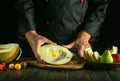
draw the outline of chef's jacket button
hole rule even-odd
[[[79,21],[76,23],[79,25],[82,23]]]
[[[48,2],[48,0],[45,0],[45,2]]]
[[[46,24],[50,24],[48,20],[46,23]]]
[[[84,2],[84,0],[80,0],[80,2]]]

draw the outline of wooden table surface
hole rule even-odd
[[[84,68],[80,69],[72,70],[54,69],[47,69],[34,66],[30,65],[29,65],[24,69],[19,70],[21,71],[13,70],[6,69],[2,71],[0,71],[0,81],[120,81],[120,68],[118,68],[107,70],[107,69],[105,70],[101,69],[103,70],[97,69]]]

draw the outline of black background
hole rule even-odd
[[[96,49],[100,51],[101,51],[112,46],[112,45],[116,45],[116,46],[120,47],[120,30],[119,32],[120,28],[119,30],[120,24],[120,6],[119,2],[116,2],[120,0],[111,0],[109,7],[108,6],[107,16],[104,23],[103,24],[102,28],[100,32],[100,38],[96,43]],[[14,7],[14,0],[5,0],[1,2],[0,3],[1,8],[0,11],[0,43],[4,43],[15,42],[18,40],[19,40],[16,35],[17,29],[17,13]]]

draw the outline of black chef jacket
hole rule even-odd
[[[16,8],[18,11],[18,28],[21,35],[28,31],[33,30],[35,30],[40,34],[59,44],[67,44],[75,40],[78,33],[82,30],[84,30],[91,34],[92,38],[94,38],[99,34],[100,28],[105,18],[107,12],[108,2],[109,4],[108,0],[32,0],[18,0],[17,5],[16,3]]]

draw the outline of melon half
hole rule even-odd
[[[0,44],[0,63],[8,63],[12,61],[17,57],[19,50],[19,44],[15,43],[9,43],[7,44]]]
[[[73,53],[66,48],[62,46],[59,45],[47,44],[48,45],[44,45],[40,47],[38,51],[40,56],[43,61],[49,64],[54,64],[59,65],[60,64],[64,64],[68,62],[72,59],[73,55]]]

